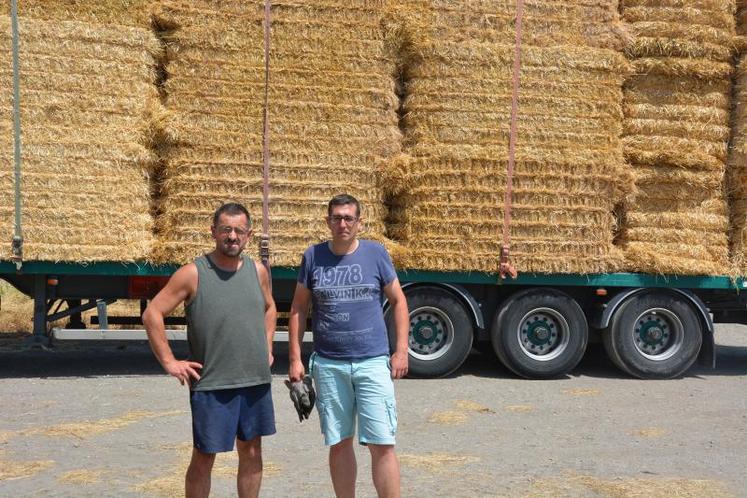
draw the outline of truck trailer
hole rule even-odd
[[[475,272],[439,272],[410,270],[397,272],[409,305],[410,327],[409,340],[410,376],[439,377],[454,373],[464,362],[472,349],[495,354],[509,370],[524,378],[541,379],[563,376],[575,368],[592,342],[602,342],[609,359],[626,374],[643,379],[671,378],[683,375],[695,362],[715,368],[714,323],[747,323],[746,280],[724,276],[682,276],[633,273],[587,274],[520,274],[515,278],[501,278],[498,274]],[[26,261],[19,269],[12,262],[0,262],[0,277],[34,300],[32,342],[43,344],[66,339],[145,340],[144,329],[109,328],[140,323],[138,317],[109,317],[106,307],[117,300],[140,300],[141,312],[178,266],[140,263],[98,262],[85,264]],[[296,281],[297,267],[273,267],[272,272],[273,294],[280,312],[289,310]],[[185,332],[171,329],[169,339],[186,339]],[[385,317],[393,340],[393,324],[384,301]],[[288,339],[281,319],[276,340]],[[86,325],[82,312],[95,309],[96,313]],[[67,326],[50,328],[50,323],[67,318]],[[167,324],[184,324],[183,318],[173,317]]]

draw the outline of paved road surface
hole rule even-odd
[[[474,497],[478,496],[689,497],[747,495],[747,326],[717,328],[718,369],[693,368],[685,378],[666,381],[642,381],[629,378],[614,368],[598,346],[593,348],[576,371],[566,378],[548,381],[519,380],[491,358],[475,353],[453,377],[435,380],[402,380],[397,383],[400,429],[398,445],[402,468],[404,496]],[[55,351],[21,351],[16,340],[0,340],[0,496],[179,496],[190,449],[190,423],[187,392],[176,381],[163,375],[145,345],[63,345]],[[297,420],[282,382],[287,370],[284,345],[278,345],[273,388],[279,434],[266,439],[263,496],[316,497],[332,496],[316,413],[302,424]],[[217,460],[212,496],[234,496],[235,456],[226,453]],[[366,448],[359,448],[359,497],[374,496]]]

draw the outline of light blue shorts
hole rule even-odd
[[[331,446],[355,435],[356,415],[358,426],[358,440],[362,444],[394,445],[397,426],[396,404],[389,360],[388,355],[358,360],[337,360],[325,358],[313,353],[310,363],[317,394],[316,404],[320,419],[321,430],[327,446]]]

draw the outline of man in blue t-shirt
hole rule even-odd
[[[344,194],[330,199],[327,221],[333,240],[309,247],[304,253],[289,318],[289,376],[291,381],[301,380],[305,372],[301,357],[301,341],[305,328],[309,305],[313,304],[312,321],[314,348],[309,366],[317,388],[317,404],[322,432],[329,450],[329,463],[334,490],[337,498],[354,496],[357,470],[353,442],[357,418],[359,442],[368,446],[372,459],[373,482],[379,497],[400,497],[400,478],[399,465],[394,447],[397,424],[396,407],[392,378],[401,378],[407,374],[409,321],[407,304],[389,255],[380,243],[356,239],[361,223],[359,203],[354,197]],[[390,359],[387,331],[382,311],[384,295],[392,310],[396,331],[396,345]]]

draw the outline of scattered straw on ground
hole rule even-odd
[[[8,459],[0,452],[0,481],[21,479],[31,477],[53,466],[55,462],[52,460],[26,461],[17,461]]]
[[[566,389],[562,391],[564,395],[565,394],[572,396],[582,397],[583,396],[598,396],[601,392],[597,389],[589,388],[574,388],[572,389]]]
[[[10,431],[0,431],[0,444],[4,444],[12,437],[17,433]]]
[[[456,407],[462,410],[483,413],[495,413],[493,410],[477,403],[469,400],[456,400],[455,403]]]
[[[665,429],[657,427],[647,427],[643,428],[640,428],[632,432],[634,436],[653,439],[661,437],[667,434],[668,431]]]
[[[165,476],[149,480],[133,487],[133,489],[136,493],[165,497],[181,496],[184,490],[184,470],[177,472],[173,472]]]
[[[480,461],[480,458],[474,456],[439,453],[424,454],[426,455],[402,454],[398,456],[400,464],[405,467],[414,468],[434,472],[443,470],[443,466],[461,466]]]
[[[533,405],[525,404],[522,404],[518,405],[509,405],[504,408],[508,411],[519,413],[524,413],[531,412],[535,409]]]
[[[96,470],[81,469],[77,470],[69,471],[58,476],[57,480],[63,483],[69,484],[80,485],[92,484],[100,482],[106,471],[102,470]]]
[[[667,498],[671,497],[688,498],[719,497],[723,498],[736,496],[722,482],[713,480],[701,479],[669,478],[654,478],[650,479],[628,478],[602,479],[590,476],[576,475],[570,473],[564,477],[536,480],[524,496],[529,497],[572,496],[587,495],[590,491],[604,497],[617,498]]]
[[[122,416],[109,419],[103,419],[95,421],[89,421],[77,423],[67,423],[49,427],[30,429],[24,433],[33,435],[38,434],[50,437],[72,437],[84,439],[104,433],[121,429],[141,420],[145,419],[180,415],[186,412],[180,410],[161,412],[135,411],[129,412]]]
[[[434,423],[442,425],[459,425],[464,423],[467,419],[467,414],[462,412],[452,411],[443,411],[434,413],[430,416],[428,420],[430,423]]]

